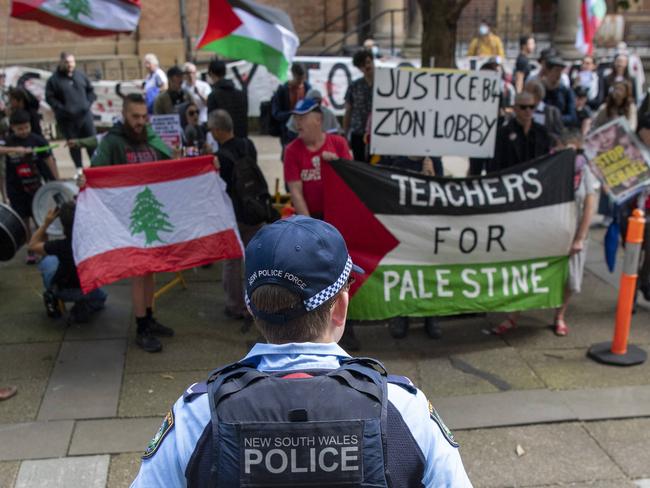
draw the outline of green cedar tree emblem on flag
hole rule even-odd
[[[62,7],[68,10],[67,18],[68,17],[77,22],[80,22],[80,16],[83,15],[90,17],[92,13],[89,0],[65,0],[60,3]]]
[[[130,231],[133,236],[140,233],[144,233],[145,237],[145,245],[148,246],[156,241],[165,243],[158,235],[159,232],[170,232],[174,230],[174,226],[168,221],[169,215],[162,211],[163,206],[156,198],[153,192],[146,186],[136,197],[135,204],[131,213]]]

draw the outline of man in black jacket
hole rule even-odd
[[[54,111],[57,123],[66,140],[85,138],[95,136],[95,131],[91,107],[96,98],[91,82],[83,73],[75,69],[76,65],[75,57],[71,54],[63,52],[61,54],[59,67],[48,80],[46,86],[46,101]],[[82,168],[82,156],[80,147],[70,147],[70,154],[77,168]],[[86,148],[90,159],[93,152],[92,148]]]
[[[488,165],[488,173],[505,169],[549,153],[551,146],[549,133],[547,129],[533,120],[533,113],[535,109],[535,100],[532,94],[525,91],[516,96],[514,105],[515,117],[507,124],[499,129],[497,135],[494,159]]]
[[[235,87],[234,83],[230,80],[225,78],[226,74],[226,64],[222,61],[216,59],[210,62],[208,73],[213,81],[213,88],[207,100],[208,113],[218,109],[223,109],[231,116],[234,126],[234,135],[237,137],[247,137],[248,133],[248,104],[247,93]]]

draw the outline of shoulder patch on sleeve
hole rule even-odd
[[[193,401],[194,399],[203,394],[207,393],[207,382],[199,382],[192,385],[184,392],[183,396],[183,400],[185,403]]]
[[[459,445],[456,441],[451,431],[442,420],[440,416],[433,406],[429,400],[428,405],[429,409],[430,417],[437,425],[445,438],[450,444],[453,447],[458,449]]]
[[[152,457],[156,452],[161,444],[166,435],[170,432],[174,425],[174,420],[173,407],[165,416],[162,423],[160,427],[154,436],[149,443],[143,455],[142,454],[142,459],[148,459]]]
[[[408,377],[396,375],[388,375],[387,380],[390,383],[397,385],[401,387],[407,391],[412,394],[417,394],[417,389]]]

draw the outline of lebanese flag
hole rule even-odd
[[[606,0],[582,0],[580,16],[578,22],[578,27],[575,46],[583,55],[589,55],[593,54],[594,40],[595,36],[605,17],[607,12]]]
[[[73,251],[82,290],[86,293],[98,287],[123,278],[157,272],[172,272],[203,265],[219,260],[242,258],[243,250],[231,202],[225,191],[225,184],[213,167],[213,156],[177,160],[110,166],[84,169],[87,183],[78,196],[73,231]]]
[[[141,11],[140,0],[12,0],[11,16],[18,19],[35,21],[54,28],[72,31],[82,36],[99,36],[133,32],[137,27]]]
[[[287,79],[288,70],[299,45],[299,41],[290,17],[281,10],[247,0],[209,0],[209,13],[205,31],[197,44],[197,48],[217,53],[231,59],[241,59],[266,66],[268,71],[283,81]]]

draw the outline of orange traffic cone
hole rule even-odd
[[[628,220],[628,228],[626,238],[626,245],[624,261],[620,284],[613,341],[595,344],[589,349],[587,356],[601,363],[624,366],[636,365],[645,362],[647,355],[646,351],[634,345],[628,345],[629,333],[637,283],[639,262],[644,233],[645,221],[644,212],[636,208]]]

